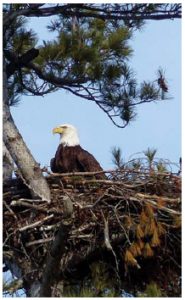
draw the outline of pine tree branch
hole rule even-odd
[[[142,10],[143,6],[139,7],[135,5],[131,5],[131,9],[125,8],[124,10],[125,5],[120,5],[118,10],[113,10],[111,4],[106,8],[102,9],[98,6],[94,5],[95,6],[90,5],[74,4],[69,4],[65,5],[60,5],[45,7],[37,7],[35,10],[28,6],[27,8],[11,12],[5,14],[4,21],[4,26],[9,26],[13,20],[19,16],[34,17],[47,17],[61,14],[66,17],[76,16],[80,18],[82,17],[89,18],[95,18],[103,20],[121,20],[125,21],[150,20],[161,20],[170,19],[181,18],[181,5],[176,4],[174,8],[171,5],[169,9],[167,9],[164,4],[164,9],[154,9],[153,11],[145,9],[146,10]],[[145,8],[147,7],[145,3]],[[123,8],[122,10],[119,8]]]
[[[8,78],[12,75],[13,75],[16,70],[21,68],[25,66],[39,55],[39,50],[34,48],[33,48],[29,50],[21,56],[19,57],[12,52],[8,50],[4,50],[5,56],[10,62],[7,66],[6,69],[7,78]]]
[[[44,71],[35,64],[30,62],[31,63],[27,63],[26,66],[27,67],[33,70],[38,76],[41,79],[55,85],[55,86],[62,87],[64,86],[62,85],[68,85],[73,86],[73,85],[77,87],[79,84],[86,83],[86,82],[91,79],[87,77],[80,78],[79,76],[77,79],[66,79],[58,77],[53,74],[44,72]]]
[[[66,78],[62,78],[58,77],[53,74],[44,72],[41,68],[32,62],[31,61],[35,55],[38,55],[37,49],[32,48],[19,58],[13,53],[9,51],[5,50],[6,57],[10,62],[7,68],[7,72],[9,76],[17,69],[19,70],[21,83],[24,88],[35,95],[43,95],[54,90],[59,87],[67,90],[71,92],[75,95],[88,100],[95,102],[100,108],[100,109],[104,111],[113,124],[120,128],[125,128],[129,122],[123,120],[123,124],[119,125],[115,120],[114,122],[114,117],[116,117],[115,113],[111,115],[111,111],[115,107],[109,107],[107,102],[104,100],[98,99],[98,95],[94,96],[95,91],[97,93],[99,93],[98,88],[94,90],[93,94],[91,91],[91,87],[87,88],[84,84],[91,80],[87,77],[72,79]],[[30,88],[32,87],[28,87],[24,84],[23,75],[22,77],[21,67],[26,67],[29,69],[34,71],[39,78],[43,80],[47,84],[48,83],[53,86],[45,91],[41,91]],[[139,98],[137,102],[131,102],[128,107],[131,107],[140,104],[154,101],[154,99],[149,99],[139,100]],[[122,109],[123,103],[115,105],[118,109]],[[81,89],[81,92],[76,91]]]
[[[62,87],[64,85],[68,85],[72,86],[73,84],[78,85],[84,83],[91,79],[87,77],[86,77],[74,79],[66,79],[58,77],[53,74],[44,72],[44,71],[35,64],[31,62],[31,61],[39,55],[39,50],[34,48],[32,48],[25,53],[20,57],[8,50],[4,50],[5,54],[5,56],[10,62],[7,66],[6,70],[7,76],[8,79],[17,69],[20,69],[24,67],[27,67],[35,72],[39,78],[50,83],[55,85],[56,86]]]
[[[124,128],[134,118],[134,106],[141,104],[161,100],[160,93],[160,88],[156,89],[155,84],[143,84],[140,91],[136,89],[136,84],[126,79],[122,85],[118,83],[113,79],[106,75],[109,69],[105,67],[102,72],[106,76],[96,78],[96,69],[92,68],[92,74],[88,68],[84,68],[80,59],[79,66],[82,66],[82,71],[76,70],[77,66],[72,54],[69,61],[65,65],[59,63],[58,54],[55,62],[50,62],[46,55],[46,60],[41,66],[32,62],[33,56],[28,55],[29,51],[19,57],[9,51],[5,50],[6,57],[10,62],[7,68],[8,76],[11,76],[17,69],[19,73],[15,74],[14,82],[18,92],[23,94],[29,92],[35,95],[43,95],[60,88],[66,89],[75,95],[87,100],[93,101],[106,113],[109,118],[117,127]],[[181,13],[181,6],[171,4],[167,5],[160,4],[152,5],[152,9],[148,4],[126,4],[128,5],[110,4],[95,5],[73,4],[48,6],[44,5],[33,5],[28,4],[17,6],[12,5],[12,12],[10,9],[9,18],[12,14],[16,13],[29,16],[33,15],[38,16],[39,14],[48,16],[57,14],[61,17],[72,16],[80,17],[80,14],[89,14],[94,17],[107,15],[108,19],[117,16],[121,16],[122,20],[128,17],[142,16],[141,21],[144,16],[152,16],[156,13],[159,14],[164,13],[169,16],[169,13]],[[127,68],[124,70],[120,69],[125,60],[120,58],[118,62],[121,74],[126,77],[127,75],[131,76],[131,71]],[[107,55],[112,51],[108,51],[102,59],[100,56],[98,63],[107,62],[109,58]],[[10,83],[10,91],[15,92]],[[118,60],[119,53],[116,56],[116,61]],[[118,125],[118,118],[122,121]],[[124,24],[131,25],[128,22]],[[113,67],[113,76],[115,71]],[[113,24],[110,20],[109,24]],[[123,23],[115,23],[119,25]],[[86,44],[84,41],[84,49]],[[111,59],[115,57],[113,54]],[[5,12],[5,17],[8,15]],[[32,48],[30,51],[32,53]]]

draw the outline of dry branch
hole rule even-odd
[[[31,228],[35,228],[39,226],[44,223],[44,222],[53,218],[54,217],[53,213],[52,215],[50,215],[47,217],[46,217],[39,221],[35,222],[31,224],[26,225],[23,227],[19,228],[19,231],[22,232],[26,230]]]

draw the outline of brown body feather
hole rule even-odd
[[[80,145],[72,146],[65,146],[61,144],[60,144],[56,152],[55,156],[51,161],[50,165],[51,167],[51,171],[55,173],[79,172],[90,172],[103,171],[103,170],[100,165],[94,157],[94,156],[87,151],[83,149]],[[106,178],[105,174],[101,173],[103,174],[97,174],[95,177],[98,179],[104,179]]]

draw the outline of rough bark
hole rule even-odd
[[[26,185],[29,187],[32,194],[34,198],[36,197],[49,202],[50,200],[50,191],[47,183],[42,173],[38,163],[36,162],[31,153],[27,147],[15,124],[11,115],[10,109],[8,105],[7,79],[6,72],[6,66],[4,62],[3,75],[3,140],[9,152],[14,161],[17,166],[21,176]]]
[[[11,180],[14,169],[14,163],[12,158],[7,148],[3,142],[3,181],[4,183],[9,180]]]

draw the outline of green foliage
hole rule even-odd
[[[110,266],[105,262],[101,261],[97,261],[90,264],[90,273],[83,281],[78,283],[75,285],[70,285],[64,286],[64,290],[63,295],[65,297],[113,297],[118,296],[118,291],[116,291],[116,283],[115,285],[116,280],[114,275],[110,269]]]
[[[142,292],[138,292],[138,297],[161,297],[163,296],[160,288],[155,282],[151,282],[151,283],[147,285],[145,291],[141,293]]]
[[[35,46],[37,42],[37,38],[36,33],[34,33],[32,29],[28,30],[26,26],[28,21],[23,17],[19,17],[12,22],[3,37],[3,43],[4,49],[12,51],[17,57],[21,56],[27,51]],[[21,74],[20,70],[13,75],[8,81],[8,85],[9,103],[10,106],[17,105],[21,98],[21,94],[25,94],[25,90],[23,82],[29,82],[30,87],[34,85],[33,81],[27,80],[27,75],[31,73],[28,69],[24,69],[24,70]],[[16,6],[13,6],[15,10],[22,8],[20,4]],[[8,59],[6,63],[9,63]]]
[[[109,275],[110,275],[108,271],[107,266],[103,261],[99,261],[91,264],[90,268],[91,272],[91,276],[93,284],[96,290],[101,291],[102,291],[106,288],[109,283],[110,279]]]
[[[50,42],[44,43],[44,47],[40,47],[40,50],[43,60],[55,60],[55,62],[64,61],[64,74],[68,76],[75,77],[83,75],[84,76],[90,76],[91,80],[96,80],[96,74],[97,66],[101,65],[105,70],[102,75],[103,76],[111,74],[111,79],[115,77],[120,77],[121,75],[119,64],[113,66],[112,61],[105,65],[104,64],[107,60],[108,57],[103,55],[103,51],[107,52],[107,55],[110,57],[112,51],[114,51],[115,61],[117,60],[116,56],[120,55],[121,51],[123,50],[126,58],[130,55],[131,49],[126,44],[130,34],[127,28],[114,30],[109,28],[104,21],[96,20],[87,20],[86,22],[82,19],[77,22],[75,32],[72,28],[72,24],[73,20],[67,19],[61,19],[61,28],[59,31],[57,40]],[[114,67],[116,71],[115,73],[109,70]],[[71,65],[70,72],[66,73],[69,69],[68,65]],[[90,67],[87,66],[89,62]],[[86,30],[88,26],[89,30]],[[78,68],[75,68],[77,64]],[[95,73],[93,72],[95,67]],[[117,73],[119,70],[119,76]]]
[[[160,98],[159,89],[156,88],[154,84],[155,83],[143,82],[141,85],[140,95],[140,99],[142,100],[149,101],[154,100],[158,100]]]
[[[140,160],[138,159],[131,162],[131,164],[132,168],[136,170],[139,170],[140,169],[142,165]]]
[[[113,147],[112,152],[111,150],[112,154],[112,161],[115,166],[119,168],[121,168],[122,167],[124,163],[123,164],[122,151],[119,147]]]
[[[35,32],[31,29],[27,30],[29,29],[25,26],[27,25],[27,21],[25,17],[21,17],[17,18],[12,22],[3,38],[3,44],[4,48],[13,51],[18,55],[25,53],[28,49],[32,48],[36,45],[37,41],[37,36]]]
[[[91,289],[93,288],[87,287],[83,287],[79,290],[78,288],[72,288],[71,286],[69,287],[68,288],[68,289],[64,291],[63,296],[64,297],[95,297],[95,294],[93,290]]]
[[[75,289],[71,289],[71,287],[69,287],[68,292],[64,291],[63,296],[64,297],[97,297],[97,291],[92,287],[82,287],[80,290],[76,288],[76,291]],[[114,289],[107,289],[100,294],[102,295],[98,295],[98,297],[116,297],[117,295]]]
[[[159,161],[156,166],[157,167],[157,171],[161,173],[166,172],[168,171],[166,166],[163,161]]]
[[[125,99],[123,105],[123,107],[121,111],[121,115],[122,119],[126,122],[127,125],[132,119],[133,121],[136,115],[132,108],[131,107],[131,103],[130,99]]]
[[[128,57],[132,52],[132,50],[128,47],[127,42],[127,40],[131,37],[131,33],[126,26],[122,28],[119,28],[117,29],[108,36],[108,45],[111,50],[117,55]]]
[[[137,171],[141,171],[143,170],[153,172],[149,174],[153,176],[158,176],[156,177],[158,181],[163,180],[164,180],[163,174],[159,174],[159,173],[163,173],[170,172],[169,167],[169,162],[166,160],[161,159],[156,157],[157,149],[152,148],[148,147],[147,150],[146,150],[141,153],[145,155],[144,156],[131,159],[127,162],[124,162],[122,151],[123,150],[119,147],[116,147],[116,146],[111,149],[112,159],[113,164],[118,168],[133,169]],[[137,152],[134,156],[139,154]],[[132,180],[134,176],[135,175],[132,175]]]
[[[144,155],[145,155],[148,161],[150,167],[152,164],[157,151],[157,149],[152,149],[148,148],[145,152],[144,150]]]
[[[9,88],[11,89],[10,96],[15,98],[15,103],[17,103],[16,97],[22,94],[44,95],[59,88],[63,88],[80,97],[96,102],[116,125],[117,119],[121,118],[122,125],[119,127],[125,127],[128,123],[134,119],[136,115],[135,108],[137,104],[142,103],[149,102],[161,99],[161,90],[156,79],[152,83],[144,81],[139,88],[134,73],[129,66],[128,62],[133,52],[128,42],[132,36],[133,28],[140,28],[143,19],[130,21],[111,19],[109,14],[104,20],[95,17],[100,13],[93,8],[93,17],[79,17],[78,13],[70,15],[64,14],[59,14],[55,16],[47,27],[50,32],[56,33],[55,39],[44,41],[39,47],[39,55],[33,60],[38,72],[29,67],[22,67],[12,76]],[[19,15],[8,26],[4,26],[4,48],[10,50],[14,53],[19,56],[23,54],[38,43],[37,35],[32,29],[28,29],[25,17]],[[128,10],[132,12],[152,11],[159,6],[135,5],[113,5],[101,4],[98,8],[105,9],[114,9],[119,12],[124,12]],[[31,10],[37,17],[37,9],[33,8],[30,4],[13,4],[8,8],[12,13],[21,11],[22,9]],[[77,5],[71,9],[71,11],[80,13],[83,6]],[[92,13],[91,8],[92,4],[84,11],[89,14]],[[4,14],[8,13],[5,9]]]

